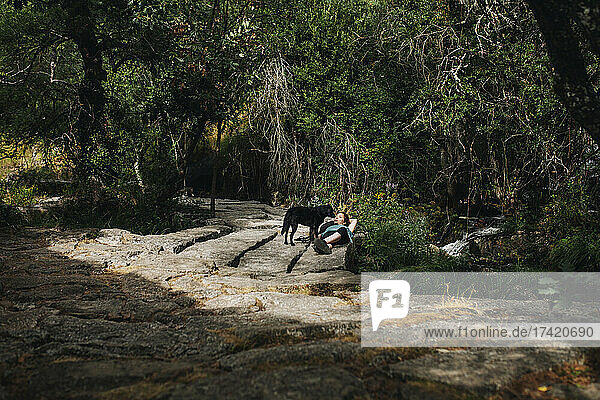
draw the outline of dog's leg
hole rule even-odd
[[[282,229],[282,234],[284,234],[284,244],[288,244],[287,242],[287,238],[288,234],[289,224],[287,220],[288,219],[284,219],[284,221]]]
[[[295,246],[295,243],[293,241],[293,237],[297,229],[298,225],[296,224],[292,224],[291,227],[290,240],[290,244],[291,246]]]

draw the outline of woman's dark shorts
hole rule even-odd
[[[349,243],[350,243],[350,239],[348,235],[348,232],[346,228],[341,227],[336,231],[332,231],[321,234],[321,239],[324,239],[336,233],[340,233],[341,237],[339,241],[334,243],[334,245],[343,245]]]

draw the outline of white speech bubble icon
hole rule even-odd
[[[369,293],[371,313],[372,327],[373,331],[377,330],[381,322],[385,319],[400,319],[407,316],[409,307],[410,289],[410,283],[404,280],[375,280],[369,283]]]

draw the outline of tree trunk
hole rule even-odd
[[[104,70],[102,56],[95,30],[95,22],[89,8],[89,3],[85,0],[63,0],[62,5],[67,14],[67,22],[70,27],[70,35],[75,42],[82,58],[84,74],[79,86],[78,93],[81,108],[76,124],[77,144],[79,148],[76,163],[76,177],[85,181],[91,177],[98,178],[96,166],[92,164],[90,157],[98,141],[105,141],[104,111],[105,105],[105,94],[102,83],[107,78],[107,74]]]
[[[573,29],[572,20],[584,29],[593,50],[598,44],[598,33],[600,29],[600,23],[598,19],[600,15],[599,6],[589,0],[583,0],[578,2],[569,0],[526,0],[533,12],[537,21],[546,44],[551,64],[554,70],[554,84],[555,92],[572,117],[588,132],[596,144],[600,145],[600,98],[590,82],[578,37]],[[595,15],[595,18],[588,18],[589,15]]]
[[[211,196],[210,211],[213,218],[216,214],[216,206],[215,202],[216,192],[217,170],[219,157],[220,145],[222,130],[223,122],[219,121],[217,124],[217,137],[216,144],[215,155],[213,163],[212,180],[211,187]]]

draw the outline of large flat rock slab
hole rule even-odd
[[[194,244],[198,242],[204,242],[208,240],[216,239],[232,232],[232,228],[228,226],[218,225],[206,226],[184,230],[164,235],[151,235],[143,236],[143,242],[147,245],[155,247],[158,246],[162,247],[167,252],[177,254]]]
[[[27,385],[23,391],[23,398],[52,398],[56,399],[63,398],[95,398],[98,392],[109,392],[118,388],[134,384],[141,381],[152,382],[157,386],[167,381],[175,379],[189,373],[193,370],[193,365],[185,362],[136,359],[127,359],[123,360],[94,360],[90,361],[80,360],[65,361],[46,366],[34,371]],[[116,391],[114,398],[120,392]],[[144,388],[140,384],[140,389]]]
[[[246,229],[269,229],[280,230],[282,227],[282,219],[263,219],[235,218],[228,221],[229,224],[237,228]]]
[[[282,275],[287,273],[288,268],[294,259],[302,256],[306,249],[306,245],[297,242],[296,246],[285,245],[280,235],[275,239],[261,247],[248,252],[240,259],[238,276],[242,274],[245,276],[254,277],[263,280]]]
[[[489,348],[485,349],[471,349],[446,352],[441,354],[431,355],[390,365],[386,369],[386,373],[395,378],[405,380],[421,380],[442,383],[483,396],[488,396],[493,394],[513,380],[528,373],[542,371],[565,362],[570,362],[582,358],[582,352],[576,349],[546,348],[542,349],[532,348]]]
[[[233,228],[223,225],[215,225],[189,229],[165,235],[137,235],[121,229],[102,229],[96,235],[90,233],[68,240],[57,241],[53,243],[52,249],[67,255],[75,259],[98,263],[107,267],[113,267],[128,266],[134,264],[151,264],[165,255],[172,254],[177,254],[196,243],[217,239],[232,232]]]
[[[336,287],[342,287],[349,288],[353,290],[359,290],[360,286],[360,275],[358,275],[348,271],[335,269],[321,272],[307,272],[302,274],[298,273],[291,273],[277,279],[277,287],[285,287],[303,285],[312,285],[327,284]]]
[[[267,289],[271,291],[282,291],[286,292],[295,287],[299,288],[309,286],[329,285],[333,287],[344,288],[355,290],[359,290],[360,280],[360,276],[350,272],[339,270],[320,272],[312,272],[304,274],[290,274],[282,273],[273,276],[269,275],[261,275],[257,273],[248,274],[243,270],[238,271],[228,272],[225,274],[214,275],[203,279],[205,285],[218,284],[237,288],[243,290],[256,290],[261,291]]]
[[[259,247],[272,240],[277,236],[278,232],[272,229],[245,229],[230,234],[219,239],[195,244],[189,247],[180,253],[183,256],[195,258],[214,262],[217,268],[224,266],[228,266],[237,267],[241,258],[247,252]]]
[[[279,346],[257,349],[253,349],[221,357],[218,361],[220,367],[229,370],[236,370],[246,368],[255,368],[267,365],[284,365],[313,362],[316,363],[340,363],[353,359],[363,351],[359,343],[339,342],[313,342],[309,343],[301,343],[288,346]]]
[[[337,270],[341,270],[345,268],[345,259],[347,246],[334,246],[332,250],[332,254],[319,254],[310,246],[294,266],[290,272],[297,275],[302,274]]]
[[[219,296],[204,303],[203,309],[240,314],[247,313],[263,313],[273,317],[285,320],[293,320],[305,323],[315,323],[349,321],[358,321],[360,317],[360,307],[336,297],[314,296],[299,294],[289,294],[274,292],[252,292],[241,294]]]
[[[204,220],[205,226],[164,235],[140,236],[119,229],[66,231],[25,229],[19,232],[0,231],[0,377],[0,398],[159,398],[163,399],[242,398],[322,399],[383,397],[411,399],[443,399],[448,391],[474,397],[488,395],[525,374],[582,358],[576,349],[497,349],[437,350],[425,349],[395,350],[364,349],[359,346],[361,297],[359,276],[343,269],[346,247],[335,248],[333,255],[319,255],[300,241],[295,247],[285,246],[278,230],[284,211],[252,202],[218,201],[217,219]],[[570,385],[560,389],[568,397],[577,394]],[[594,395],[593,387],[585,393]]]
[[[199,380],[192,384],[180,385],[169,393],[162,395],[159,399],[241,399],[292,399],[296,400],[315,399],[366,399],[370,397],[360,379],[340,367],[288,367],[272,371],[260,372],[252,370],[241,370]]]

